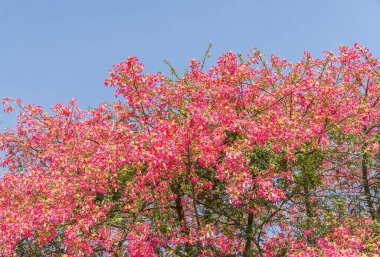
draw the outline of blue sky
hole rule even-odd
[[[301,57],[303,51],[307,50],[316,56],[320,56],[323,50],[337,51],[339,45],[345,44],[352,46],[356,41],[370,48],[374,55],[380,57],[380,0],[321,0],[317,1],[293,0],[282,1],[236,0],[196,0],[188,1],[150,0],[123,0],[66,0],[62,1],[44,0],[23,1],[15,0],[0,0],[0,97],[22,98],[26,103],[35,103],[47,107],[60,102],[67,103],[70,98],[77,98],[81,107],[95,106],[101,102],[113,99],[113,89],[104,87],[103,82],[112,65],[124,60],[128,56],[136,56],[144,63],[147,72],[163,71],[169,72],[162,60],[167,59],[180,71],[185,70],[191,57],[201,58],[209,42],[214,44],[208,64],[213,64],[222,53],[231,50],[235,52],[244,53],[255,47],[268,55],[273,54],[295,61]],[[1,127],[6,127],[13,123],[13,118],[8,115],[0,114]]]

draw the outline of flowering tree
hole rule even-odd
[[[323,58],[315,59],[307,52],[299,63],[291,63],[272,55],[267,61],[259,51],[252,52],[245,59],[230,52],[223,55],[215,66],[204,72],[202,64],[193,58],[188,72],[181,76],[173,69],[170,77],[159,74],[144,74],[142,64],[134,57],[114,66],[105,84],[116,88],[116,100],[86,111],[79,110],[74,100],[67,105],[57,104],[47,112],[37,105],[25,105],[19,100],[4,99],[5,111],[19,110],[17,126],[0,134],[1,164],[5,170],[0,183],[0,256],[287,256],[378,256],[380,245],[380,62],[363,47],[356,44],[353,48],[341,47],[339,56],[326,51]]]

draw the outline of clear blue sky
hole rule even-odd
[[[212,54],[209,64],[213,64],[218,56],[229,50],[244,53],[255,47],[267,54],[275,54],[293,61],[299,59],[303,51],[307,50],[318,57],[324,49],[336,51],[340,44],[352,45],[355,41],[368,47],[376,56],[380,57],[380,0],[321,0],[317,1],[293,0],[262,1],[248,0],[243,1],[235,0],[171,0],[123,0],[55,0],[0,0],[0,98],[7,96],[14,98],[21,97],[27,103],[36,103],[47,107],[59,102],[66,102],[72,98],[78,98],[81,107],[85,108],[113,98],[113,89],[104,87],[103,82],[111,65],[119,62],[131,55],[137,56],[145,65],[147,72],[168,71],[162,60],[167,59],[181,71],[187,67],[189,59],[193,57],[201,58],[208,43],[213,43]],[[2,127],[12,124],[12,119],[7,115],[1,114]]]

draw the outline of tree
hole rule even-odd
[[[114,66],[105,84],[116,88],[115,101],[84,111],[80,110],[73,99],[68,105],[58,104],[46,112],[38,105],[24,104],[19,100],[4,99],[5,111],[20,110],[17,126],[0,134],[1,164],[6,170],[0,182],[0,252],[2,256],[281,256],[377,256],[380,244],[379,136],[380,62],[364,47],[356,44],[353,48],[341,47],[339,56],[326,51],[323,58],[314,59],[307,51],[300,62],[292,63],[272,55],[267,61],[258,50],[244,58],[229,52],[220,57],[218,64],[205,72],[199,60],[191,59],[189,71],[180,77],[172,66],[172,76],[143,73],[143,65],[134,57]]]

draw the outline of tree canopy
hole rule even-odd
[[[192,58],[188,72],[180,76],[172,66],[172,75],[144,74],[142,65],[135,56],[113,67],[104,83],[115,88],[115,100],[87,110],[80,110],[74,99],[66,105],[59,103],[46,112],[40,105],[25,104],[19,99],[3,99],[5,112],[18,111],[18,124],[0,134],[1,165],[5,168],[0,183],[0,256],[194,256],[269,256],[377,256],[380,249],[380,63],[365,47],[356,44],[351,48],[342,46],[338,55],[326,51],[323,58],[314,58],[307,51],[299,62],[292,63],[275,56],[265,57],[258,51],[252,51],[246,57],[229,52],[220,57],[216,65],[204,71],[203,62]]]

